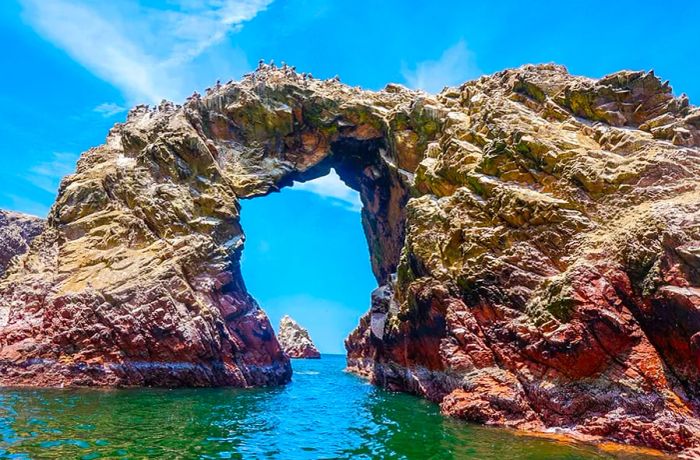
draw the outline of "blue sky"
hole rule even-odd
[[[571,1],[557,7],[546,1],[448,2],[291,0],[116,0],[109,2],[86,0],[6,0],[0,3],[0,39],[3,63],[0,78],[0,129],[2,164],[0,171],[0,208],[46,215],[62,176],[71,172],[80,153],[103,141],[111,124],[124,120],[127,108],[137,103],[157,103],[162,97],[180,102],[195,89],[200,91],[217,80],[238,79],[262,58],[291,64],[320,78],[338,75],[348,84],[376,90],[393,81],[432,92],[480,75],[527,63],[554,62],[566,65],[572,73],[596,77],[621,69],[653,69],[662,77],[670,80],[676,94],[687,93],[694,104],[700,99],[700,61],[696,58],[700,43],[700,3],[685,1],[645,2]],[[275,321],[287,311],[308,327],[324,352],[341,352],[343,336],[367,307],[368,295],[373,285],[357,207],[357,196],[331,177],[268,198],[244,203],[243,223],[249,234],[243,269],[250,289]],[[291,219],[280,223],[280,215]]]

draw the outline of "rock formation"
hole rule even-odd
[[[10,309],[0,328],[0,383],[18,385],[272,385],[289,381],[291,369],[262,310],[246,291],[238,265],[245,237],[239,223],[239,200],[265,195],[294,182],[321,177],[334,167],[345,183],[361,193],[362,219],[379,288],[373,293],[371,309],[347,341],[349,368],[388,388],[413,392],[439,402],[445,413],[474,421],[526,430],[553,431],[679,452],[700,445],[700,111],[650,72],[619,72],[597,80],[569,75],[562,66],[527,66],[486,76],[432,96],[393,85],[374,93],[264,65],[241,81],[215,87],[204,96],[194,94],[182,107],[165,102],[155,109],[139,106],[111,130],[105,144],[82,154],[76,173],[63,181],[45,231],[0,283],[0,304]]]
[[[3,275],[9,266],[11,261],[15,256],[23,254],[27,251],[32,240],[42,232],[45,224],[44,220],[34,216],[13,212],[0,210],[0,276]]]
[[[308,331],[302,327],[287,314],[281,319],[278,331],[277,338],[283,351],[291,358],[296,358],[315,359],[320,358],[320,354],[310,337]]]
[[[0,277],[2,277],[8,269],[15,258],[25,253],[29,248],[30,242],[43,231],[45,223],[44,220],[34,216],[8,211],[0,210]],[[0,324],[6,323],[9,315],[9,307],[0,303]]]

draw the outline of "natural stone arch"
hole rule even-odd
[[[700,111],[650,72],[619,72],[597,80],[572,76],[558,65],[539,65],[500,72],[430,96],[393,85],[374,93],[265,66],[240,82],[217,87],[179,107],[165,103],[155,110],[139,107],[111,131],[106,144],[83,154],[76,173],[63,182],[46,230],[0,280],[0,319],[0,383],[36,385],[263,385],[287,382],[290,364],[280,352],[267,318],[247,293],[237,264],[242,242],[237,200],[265,195],[294,181],[320,177],[332,166],[363,197],[363,222],[380,288],[373,293],[371,309],[348,339],[348,368],[385,387],[417,393],[440,403],[444,413],[479,422],[541,432],[564,427],[569,433],[676,451],[700,446],[700,255]]]
[[[126,123],[113,127],[105,144],[83,154],[75,174],[64,181],[48,220],[48,230],[37,240],[35,251],[8,277],[2,288],[3,299],[9,300],[11,322],[2,329],[4,371],[1,380],[23,384],[134,385],[227,385],[242,386],[278,384],[288,381],[292,370],[279,348],[267,318],[246,290],[240,271],[239,260],[244,238],[239,221],[239,200],[265,195],[298,180],[304,181],[323,176],[333,167],[348,186],[360,192],[363,205],[362,222],[370,244],[373,271],[379,283],[386,283],[398,264],[403,238],[403,212],[409,194],[402,165],[388,120],[403,117],[407,127],[416,111],[415,93],[396,86],[382,93],[367,93],[330,81],[311,80],[270,68],[249,76],[239,84],[219,85],[204,97],[195,94],[181,107],[165,102],[153,111],[141,105],[130,112]]]

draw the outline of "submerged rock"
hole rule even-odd
[[[320,354],[310,337],[308,331],[302,327],[288,315],[285,315],[280,322],[277,338],[284,352],[291,358],[304,358],[311,359],[320,358]]]
[[[268,385],[288,382],[292,370],[264,313],[245,289],[238,264],[245,239],[239,221],[239,200],[266,195],[292,183],[321,177],[334,167],[343,181],[362,195],[362,220],[378,285],[370,310],[347,340],[348,368],[387,388],[415,393],[440,403],[444,413],[485,424],[574,435],[676,451],[700,446],[700,111],[650,72],[621,71],[598,80],[573,76],[557,65],[526,66],[485,76],[434,96],[395,85],[371,92],[265,65],[240,82],[217,86],[202,96],[196,93],[182,106],[137,107],[111,131],[105,144],[82,154],[76,173],[64,180],[44,231],[0,282],[0,303],[9,313],[0,328],[0,383],[7,385]]]

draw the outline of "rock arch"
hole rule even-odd
[[[446,413],[474,421],[537,431],[565,428],[571,434],[678,451],[700,445],[699,399],[700,393],[700,255],[700,112],[651,73],[622,71],[597,80],[571,76],[561,66],[543,65],[504,71],[431,96],[392,85],[376,93],[265,66],[238,83],[219,85],[179,106],[164,102],[158,108],[136,107],[125,122],[112,128],[105,144],[82,155],[76,173],[63,181],[45,230],[0,280],[0,359],[0,383],[30,385],[269,385],[287,382],[291,372],[264,313],[246,291],[238,263],[244,239],[238,216],[240,199],[263,196],[297,180],[311,180],[335,168],[343,180],[362,195],[363,223],[379,288],[372,294],[371,309],[347,341],[349,368],[386,387],[417,393],[440,403]]]
[[[366,93],[335,82],[311,80],[268,67],[235,84],[216,87],[205,96],[193,95],[182,107],[165,102],[153,110],[141,105],[130,112],[126,123],[114,126],[105,144],[83,154],[75,174],[64,181],[48,220],[48,230],[36,241],[35,249],[7,278],[1,291],[10,320],[2,329],[2,383],[41,385],[226,385],[243,386],[281,384],[289,380],[291,368],[280,350],[266,316],[247,292],[240,273],[239,260],[244,237],[239,221],[239,200],[268,194],[297,180],[304,181],[323,176],[333,167],[345,182],[360,193],[363,203],[363,226],[371,244],[372,268],[381,285],[396,271],[403,239],[404,208],[409,191],[394,143],[384,113],[395,109],[410,120],[415,94],[399,87],[380,94]]]

